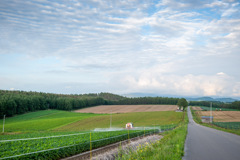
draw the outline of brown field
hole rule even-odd
[[[240,122],[240,111],[212,111],[213,119],[216,122]],[[203,116],[210,116],[210,111],[198,111],[198,115]]]
[[[77,110],[74,112],[87,113],[121,113],[138,112],[146,112],[163,111],[174,111],[179,108],[178,107],[177,105],[100,105],[102,106],[91,107],[83,109]]]
[[[200,107],[192,107],[193,110],[195,110],[199,111],[204,110]]]

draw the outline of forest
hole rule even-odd
[[[48,93],[36,92],[16,91],[0,90],[0,118],[4,115],[9,117],[18,114],[22,114],[28,112],[36,111],[41,110],[52,109],[67,110],[69,111],[83,108],[88,107],[100,105],[125,105],[148,104],[169,104],[176,105],[178,101],[178,98],[156,97],[151,97],[129,98],[109,93],[103,93],[95,94],[97,93],[83,94],[58,94]]]
[[[192,106],[203,106],[210,107],[210,103],[212,103],[212,107],[219,108],[224,108],[235,109],[240,110],[240,101],[236,101],[231,103],[227,103],[215,101],[212,102],[208,101],[190,101],[189,105]]]
[[[114,94],[110,93],[101,93],[79,94],[58,94],[37,92],[15,91],[4,90],[0,90],[0,118],[4,115],[9,117],[17,114],[21,114],[34,111],[50,109],[67,110],[69,111],[88,107],[100,105],[127,105],[150,104],[160,104],[177,105],[179,98],[157,97],[145,97],[129,98]],[[230,104],[225,103],[221,102],[213,102],[213,107],[224,108],[229,108],[236,109],[240,110],[240,101],[237,101]],[[204,101],[191,101],[188,105],[195,106],[210,106],[210,102]]]

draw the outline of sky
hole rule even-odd
[[[196,96],[240,97],[240,1],[234,0],[112,0],[0,0],[0,89],[7,90],[18,90],[70,94],[109,92],[117,94],[140,93],[149,93],[161,95]]]

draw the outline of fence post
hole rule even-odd
[[[3,131],[2,131],[4,134],[4,128],[5,120],[5,116],[4,114],[3,123]]]
[[[91,137],[91,131],[90,133],[90,160],[92,160],[92,150]]]
[[[129,128],[128,131],[128,143],[130,143],[129,136]]]

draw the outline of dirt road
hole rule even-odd
[[[193,120],[192,115],[190,111],[190,108],[188,107],[189,124],[188,125],[188,133],[187,138],[185,144],[185,155],[182,160],[240,160],[240,136],[225,132],[217,130],[196,124]]]

